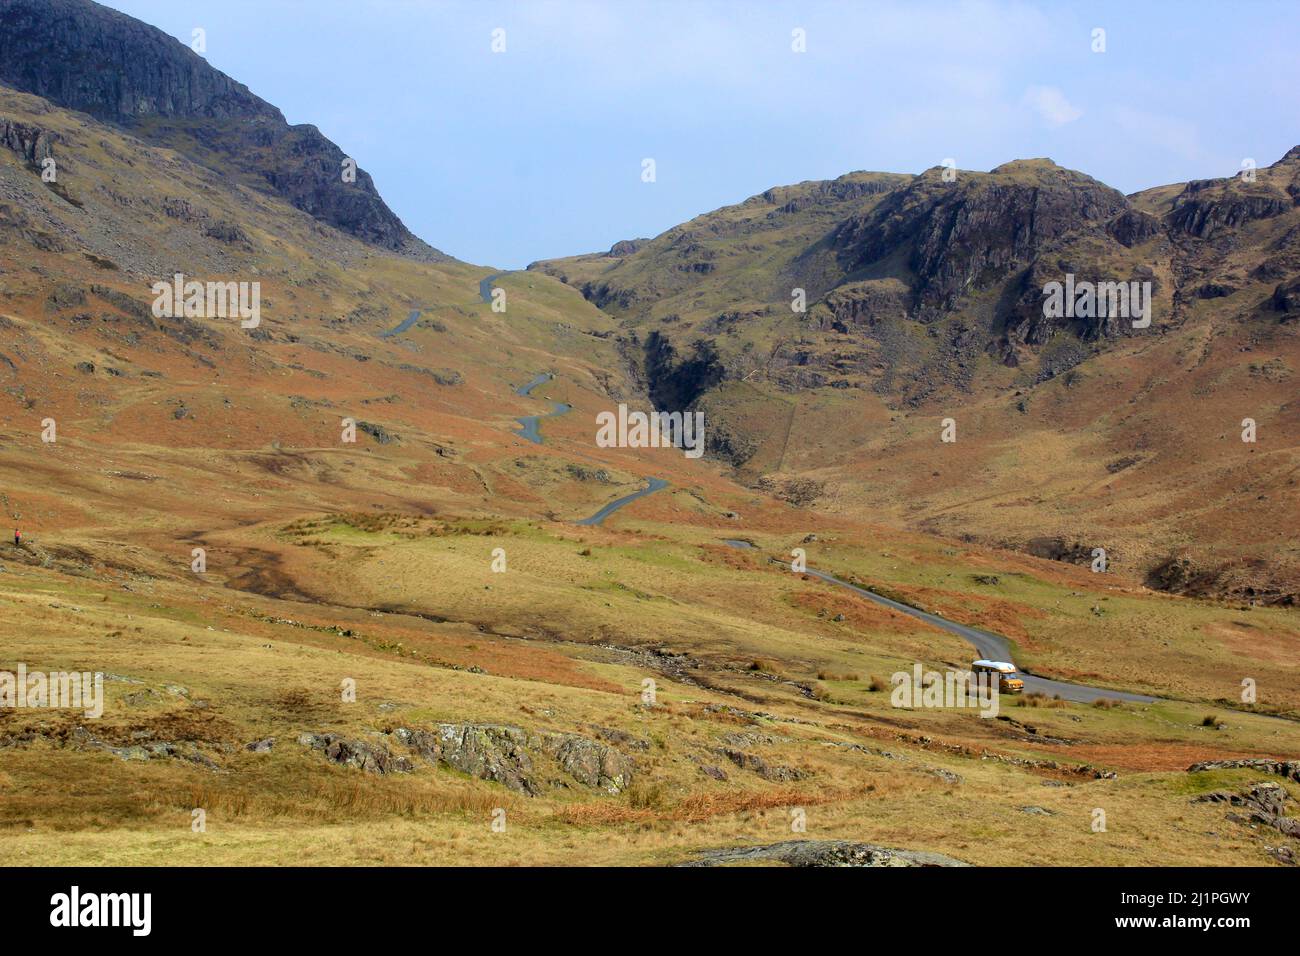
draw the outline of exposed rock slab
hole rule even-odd
[[[965,867],[971,864],[938,853],[890,848],[872,844],[844,841],[791,840],[769,845],[727,848],[702,852],[696,859],[678,865],[685,866],[711,866],[774,862],[796,867]]]

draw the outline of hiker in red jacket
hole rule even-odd
[[[18,528],[15,528],[14,533],[14,543],[15,547],[21,547],[21,533]]]

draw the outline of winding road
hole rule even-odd
[[[565,414],[571,410],[571,406],[565,403],[551,402],[553,411],[545,415],[519,417],[515,419],[522,427],[522,431],[518,433],[527,440],[539,445],[544,443],[540,433],[540,422],[542,418],[550,418]],[[531,393],[534,388],[551,380],[553,376],[549,373],[540,373],[531,381],[515,390],[516,394],[525,397],[531,397]]]
[[[1013,662],[1010,642],[1003,636],[954,622],[940,616],[891,599],[808,566],[805,573],[827,583],[842,587],[865,599],[918,619],[962,638],[972,645],[980,658]],[[1039,693],[1077,702],[1090,703],[1102,698],[1149,704],[1159,699],[1149,696],[1047,679],[1021,671],[1026,692]],[[647,487],[613,500],[589,517],[575,523],[584,526],[596,526],[621,509],[641,498],[668,487],[668,481],[648,476]],[[538,445],[545,443],[540,431],[541,419],[555,417],[571,412],[571,405],[551,401],[552,411],[546,414],[516,418],[522,429],[516,434]],[[518,396],[531,397],[532,390],[554,378],[550,372],[543,372],[515,390]],[[493,283],[507,273],[497,273],[486,277],[478,284],[481,301],[491,304]],[[422,313],[414,309],[405,321],[393,329],[379,334],[382,339],[398,334],[412,327]],[[724,543],[734,548],[756,549],[751,542],[739,539],[724,539]],[[787,563],[769,556],[769,561],[780,564]]]
[[[378,337],[383,338],[388,338],[406,331],[412,327],[417,322],[421,315],[422,310],[416,309],[411,311],[407,318],[398,325],[392,329],[378,333]]]
[[[667,487],[669,482],[659,478],[647,477],[647,487],[619,498],[604,506],[590,517],[575,522],[583,526],[598,526],[617,511],[637,500]],[[573,408],[566,403],[551,402],[552,411],[544,415],[520,417],[516,419],[522,430],[516,434],[535,444],[544,444],[540,429],[541,420],[566,414]],[[552,380],[554,376],[549,372],[540,373],[526,384],[514,390],[518,396],[529,397],[535,388]],[[479,294],[483,302],[491,304],[493,283],[506,273],[488,275],[479,284]]]
[[[937,615],[888,598],[808,566],[805,573],[828,583],[843,587],[866,599],[921,620],[964,639],[972,645],[981,659],[1013,662],[1010,643],[1005,637],[957,623]],[[1077,702],[1090,703],[1102,698],[1141,703],[1153,703],[1158,699],[1150,696],[1041,678],[1021,670],[1020,675],[1024,681],[1026,692],[1043,694]],[[751,542],[735,539],[727,539],[723,542],[732,547],[747,549],[756,548]],[[787,562],[769,557],[770,561],[788,566]]]
[[[590,517],[576,521],[577,525],[590,526],[599,525],[611,515],[636,500],[663,489],[668,486],[668,482],[659,478],[647,477],[647,487],[619,498],[604,506]],[[565,403],[551,402],[552,412],[539,416],[526,416],[515,419],[522,427],[522,431],[517,433],[529,441],[540,445],[544,443],[540,430],[540,420],[565,414],[571,410],[571,406]],[[551,373],[540,373],[529,382],[515,390],[518,395],[530,397],[532,390],[538,386],[553,379]]]
[[[493,283],[508,273],[491,274],[479,282],[479,294],[483,302],[491,305]]]
[[[593,515],[576,523],[580,525],[588,526],[599,525],[610,515],[634,501],[667,487],[669,482],[655,477],[647,477],[648,484],[646,488],[619,498],[603,507]]]

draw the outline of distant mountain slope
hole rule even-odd
[[[276,195],[100,120],[0,85],[0,441],[7,449],[0,466],[0,492],[24,514],[25,533],[52,543],[54,515],[73,516],[90,491],[63,466],[95,474],[160,474],[162,458],[178,464],[169,487],[204,508],[190,464],[233,469],[257,488],[281,456],[312,465],[282,488],[303,508],[338,507],[336,474],[315,454],[378,461],[398,475],[396,487],[423,508],[445,488],[469,504],[489,494],[488,461],[466,459],[472,447],[509,456],[517,443],[514,419],[538,405],[513,390],[545,368],[565,377],[566,398],[578,406],[619,387],[612,320],[562,283],[536,274],[497,280],[509,293],[509,313],[496,313],[479,295],[487,270],[455,261],[425,262],[379,249],[322,222]],[[248,327],[228,309],[159,307],[156,283],[170,287],[176,274],[212,287],[240,286],[256,292],[259,321]],[[605,499],[603,485],[560,478],[580,509]],[[173,503],[154,512],[157,527],[193,520]],[[356,458],[340,438],[345,417],[357,422]],[[57,420],[58,442],[46,445],[31,425]],[[156,497],[126,495],[135,513],[155,507]],[[508,458],[504,473],[520,498],[519,468]],[[57,180],[42,178],[47,159],[57,162]],[[57,498],[68,504],[39,509],[34,503]]]
[[[1300,599],[1300,554],[1283,531],[1300,511],[1300,410],[1294,377],[1300,366],[1300,153],[1300,146],[1247,180],[1241,176],[1166,186],[1130,196],[1044,159],[1013,161],[986,173],[934,168],[918,176],[867,173],[773,189],[616,252],[536,262],[530,268],[567,281],[621,323],[624,358],[657,404],[706,410],[712,447],[753,483],[817,506],[892,515],[912,526],[1082,560],[1102,544],[1158,587],[1293,602]],[[1044,309],[1045,288],[1064,282],[1150,283],[1150,327],[1108,309],[1073,316]],[[956,444],[940,444],[938,423],[950,416],[960,425]],[[1259,426],[1259,444],[1232,443],[1247,417]]]
[[[155,28],[89,0],[0,0],[0,83],[122,127],[150,143],[171,148],[222,173],[278,195],[314,217],[372,245],[430,261],[447,257],[411,234],[379,196],[369,175],[357,169],[355,182],[342,181],[343,151],[311,125],[289,126],[280,111],[216,69],[182,43]]]
[[[727,368],[726,377],[744,378],[762,364],[764,378],[785,390],[825,386],[868,387],[910,405],[948,387],[965,390],[982,358],[1049,378],[1132,329],[1114,316],[1048,318],[1042,307],[1042,286],[1072,272],[1079,280],[1152,281],[1160,334],[1179,324],[1191,302],[1210,295],[1203,274],[1221,264],[1237,230],[1258,221],[1296,218],[1300,150],[1294,150],[1274,166],[1259,171],[1254,184],[1230,179],[1190,183],[1156,197],[1127,197],[1091,178],[1044,160],[1012,161],[988,173],[931,170],[920,176],[856,173],[835,180],[772,189],[741,204],[711,212],[624,251],[535,262],[530,268],[558,276],[641,334],[641,341],[670,339],[679,351],[704,339]],[[1256,273],[1259,298],[1286,304],[1278,283],[1300,272],[1297,233],[1269,237],[1269,274]],[[807,301],[806,319],[791,308],[798,289]],[[909,369],[921,378],[896,375]]]

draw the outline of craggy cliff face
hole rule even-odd
[[[51,102],[127,128],[132,134],[153,144],[173,148],[228,175],[233,172],[253,186],[272,191],[314,217],[372,245],[429,260],[445,257],[412,235],[379,196],[368,173],[357,169],[355,184],[342,181],[344,153],[312,125],[289,126],[279,110],[218,70],[177,40],[148,25],[87,0],[0,0],[0,84],[41,96]]]

